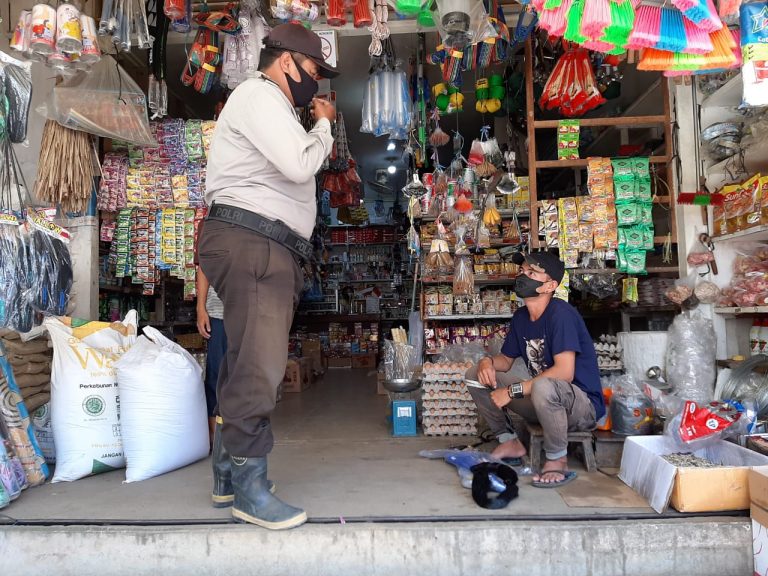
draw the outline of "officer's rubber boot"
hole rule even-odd
[[[231,456],[232,468],[232,474],[231,479],[235,494],[232,515],[237,521],[252,523],[271,530],[279,530],[293,528],[305,523],[307,519],[306,513],[302,510],[289,505],[283,502],[269,491],[267,477],[267,457],[249,458]]]
[[[221,430],[223,422],[221,416],[216,416],[213,440],[212,460],[213,478],[212,503],[215,508],[224,508],[232,505],[234,500],[234,492],[232,487],[231,474],[231,467],[230,456],[223,444]],[[276,487],[272,481],[268,481],[268,488],[271,493],[274,493]]]

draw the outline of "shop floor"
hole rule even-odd
[[[273,417],[276,444],[269,461],[271,479],[276,482],[278,495],[290,503],[306,508],[311,522],[406,521],[495,519],[500,520],[562,519],[566,520],[660,518],[618,479],[599,472],[588,474],[576,459],[570,465],[580,475],[575,483],[552,491],[531,487],[529,477],[520,478],[520,496],[504,509],[495,511],[482,509],[473,502],[470,491],[461,487],[456,469],[440,460],[429,460],[418,456],[420,450],[445,448],[475,440],[467,437],[392,437],[386,419],[389,398],[376,394],[375,375],[364,370],[334,369],[301,394],[285,394]],[[231,521],[230,510],[210,507],[211,461],[207,459],[170,473],[138,483],[124,484],[124,471],[115,471],[67,483],[50,484],[25,491],[19,499],[0,512],[0,525],[5,521],[25,523],[73,523],[201,524]],[[683,516],[671,510],[663,516],[673,518]]]

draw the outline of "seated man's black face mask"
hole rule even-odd
[[[515,294],[521,298],[530,298],[538,296],[540,293],[536,290],[545,284],[545,283],[531,278],[524,274],[520,274],[515,280]]]
[[[300,74],[300,81],[295,81],[287,72],[285,75],[295,106],[301,108],[307,106],[312,100],[319,88],[318,83],[314,80],[310,74],[306,72],[293,56],[291,56]]]

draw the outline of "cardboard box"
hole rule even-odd
[[[375,368],[376,364],[376,353],[368,353],[366,354],[362,354],[352,355],[351,360],[351,364],[352,368]]]
[[[751,503],[750,510],[753,540],[754,574],[768,574],[768,467],[752,468],[749,474],[749,490]]]
[[[749,494],[748,475],[751,467],[768,465],[768,457],[756,453],[729,442],[720,441],[708,448],[692,451],[695,455],[723,465],[717,468],[679,468],[663,459],[663,455],[682,452],[680,448],[666,436],[637,436],[626,438],[619,478],[648,500],[651,507],[659,513],[663,513],[670,504],[680,512],[705,512],[749,509]]]
[[[350,357],[327,357],[327,364],[328,368],[352,368],[352,362]]]
[[[768,467],[762,466],[751,469],[749,476],[749,487],[750,499],[752,503],[768,511]]]
[[[313,369],[317,372],[322,372],[324,369],[323,355],[321,342],[317,340],[302,339],[301,342],[302,357],[312,358],[313,364]]]
[[[283,384],[283,393],[299,393],[309,388],[313,381],[312,366],[312,360],[308,358],[290,358],[287,364]]]

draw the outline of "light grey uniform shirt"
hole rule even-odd
[[[259,214],[273,220],[281,220],[302,237],[309,240],[316,220],[315,175],[332,149],[333,141],[330,121],[321,118],[308,133],[303,128],[293,106],[278,86],[261,73],[238,86],[230,96],[217,122],[211,144],[207,166],[206,201],[209,206],[216,202],[236,206]]]

